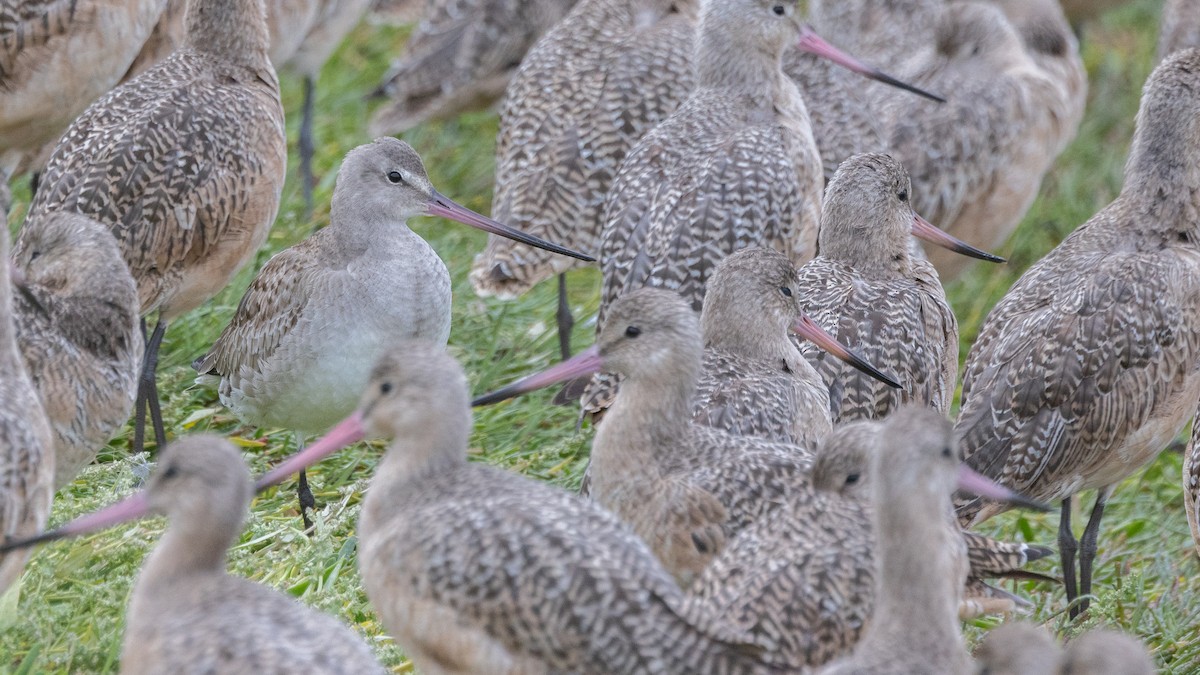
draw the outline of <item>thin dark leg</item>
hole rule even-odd
[[[306,76],[304,80],[302,117],[299,135],[300,168],[302,179],[302,187],[305,206],[304,215],[304,220],[309,220],[313,213],[313,202],[314,180],[312,169],[312,161],[314,153],[314,146],[312,130],[315,81],[312,76]]]
[[[145,451],[144,437],[147,412],[151,418],[158,450],[166,445],[165,431],[161,415],[156,382],[156,373],[159,349],[168,323],[161,319],[157,323],[153,332],[145,341],[145,350],[135,406],[135,424],[132,448],[134,453]],[[146,332],[146,322],[143,317],[141,325],[144,337]]]
[[[556,315],[561,356],[564,361],[571,356],[570,343],[574,320],[569,304],[565,273],[559,273],[558,278],[558,305]]]
[[[1078,543],[1071,530],[1071,511],[1072,497],[1067,497],[1062,502],[1058,540],[1064,584],[1066,591],[1068,606],[1072,604],[1078,596],[1078,588],[1076,583],[1075,564],[1075,555],[1078,549]],[[1078,613],[1077,608],[1072,606],[1070,612],[1073,619]]]
[[[36,196],[40,183],[40,171],[31,172],[30,181],[30,193],[31,199]]]
[[[1088,597],[1091,593],[1092,567],[1097,550],[1097,543],[1099,527],[1107,500],[1111,493],[1111,488],[1101,488],[1097,493],[1096,501],[1080,542],[1080,591],[1081,601],[1078,608],[1080,612],[1086,611],[1090,603]]]
[[[315,498],[310,489],[305,471],[302,470],[299,474],[298,490],[297,491],[303,523],[306,530],[312,528],[313,524],[307,514],[309,509],[315,509]]]

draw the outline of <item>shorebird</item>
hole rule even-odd
[[[692,406],[692,421],[736,434],[760,437],[775,441],[812,446],[832,430],[828,390],[820,376],[803,357],[788,335],[792,331],[876,378],[888,378],[831,337],[803,312],[796,268],[785,255],[770,249],[752,247],[734,252],[718,264],[708,284],[700,319],[704,343],[702,368]]]
[[[1157,60],[1161,61],[1180,49],[1200,46],[1200,8],[1188,0],[1166,0],[1163,6],[1157,50]]]
[[[0,174],[0,182],[6,183],[26,155],[35,154],[54,141],[88,105],[115,86],[131,64],[162,12],[165,0],[0,0]]]
[[[48,518],[53,497],[54,459],[53,437],[37,393],[20,353],[13,315],[13,285],[10,279],[9,242],[7,231],[0,235],[0,541],[30,535],[44,528]],[[29,557],[29,551],[0,552],[0,595],[19,578]]]
[[[248,469],[238,451],[224,439],[210,435],[195,435],[177,440],[164,449],[145,489],[100,511],[79,518],[49,533],[3,545],[27,547],[36,543],[84,534],[149,515],[166,515],[170,523],[160,542],[144,563],[129,601],[121,659],[121,673],[131,675],[162,673],[326,673],[385,673],[361,638],[336,619],[306,607],[290,595],[226,573],[226,552],[238,539],[254,492]]]
[[[1157,672],[1154,662],[1141,642],[1128,634],[1113,630],[1093,630],[1077,638],[1068,644],[1061,668],[1061,675],[1152,675]]]
[[[812,0],[809,4],[809,17],[815,28],[824,36],[843,48],[864,58],[883,63],[902,64],[927,45],[932,26],[936,24],[939,12],[946,4],[945,0]]]
[[[471,419],[466,378],[460,366],[436,343],[403,341],[386,353],[374,368],[357,411],[310,448],[279,465],[258,482],[261,489],[366,436],[394,439],[375,470],[359,521],[359,565],[367,595],[388,630],[421,672],[728,673],[766,672],[760,646],[731,633],[705,606],[689,603],[641,540],[607,511],[564,491],[493,467],[466,461]]]
[[[880,364],[901,384],[900,388],[888,387],[846,368],[803,343],[799,349],[828,385],[833,423],[884,417],[904,403],[917,401],[947,414],[953,397],[958,363],[958,324],[932,264],[909,255],[910,233],[965,255],[1002,261],[951,238],[916,215],[911,204],[912,187],[903,166],[889,155],[863,154],[844,161],[825,193],[819,242],[820,255],[800,268],[797,289],[802,305],[818,324],[843,343],[855,345],[869,362]]]
[[[169,57],[182,43],[185,32],[184,21],[188,0],[163,0],[163,8],[156,23],[120,82],[123,84]]]
[[[934,83],[950,97],[947,103],[936,106],[907,97],[874,100],[874,108],[883,122],[886,145],[913,177],[912,207],[935,225],[972,245],[987,249],[1003,244],[1030,206],[1051,163],[1076,131],[1083,107],[1082,68],[1073,37],[1063,26],[1058,33],[1062,54],[1029,53],[1021,36],[997,6],[979,2],[958,2],[945,5],[935,26],[934,47],[899,69],[900,76],[919,86]],[[967,261],[934,249],[928,255],[945,281],[962,273]],[[1035,23],[1030,24],[1044,29],[1051,24]]]
[[[502,96],[508,83],[532,45],[568,13],[577,0],[431,0],[426,5],[422,19],[406,43],[402,54],[393,64],[374,94],[389,98],[373,115],[369,127],[373,135],[397,134],[430,120],[449,117],[471,110],[489,107]]]
[[[216,380],[221,402],[246,423],[295,430],[299,445],[305,435],[321,433],[353,410],[374,362],[395,339],[420,338],[444,345],[450,333],[451,281],[444,263],[427,243],[408,228],[407,218],[424,215],[440,216],[567,255],[582,255],[526,235],[456,204],[433,189],[419,156],[407,143],[388,136],[350,151],[339,172],[331,207],[330,224],[302,242],[277,254],[262,268],[246,292],[233,318],[208,352],[193,363],[202,380]],[[305,510],[314,504],[305,476],[301,474],[299,491],[305,523],[309,525]]]
[[[63,487],[94,459],[98,451],[128,419],[137,392],[143,349],[137,290],[112,235],[103,224],[74,213],[54,212],[27,223],[30,233],[22,238],[12,263],[21,278],[19,292],[14,294],[16,329],[20,351],[43,406],[54,437],[55,470],[54,490]]]
[[[1059,667],[1063,652],[1045,628],[1026,622],[1007,622],[987,633],[974,656],[976,663],[975,675],[1062,675]]]
[[[1120,196],[1029,269],[987,316],[967,359],[958,429],[968,463],[978,471],[1038,500],[1063,500],[1058,542],[1072,616],[1087,608],[1099,525],[1106,501],[1118,483],[1154,458],[1181,430],[1200,399],[1200,233],[1195,215],[1200,207],[1200,161],[1190,151],[1200,140],[1196,111],[1200,108],[1200,49],[1178,52],[1154,71],[1145,87]],[[1073,495],[1092,488],[1099,492],[1081,543],[1076,541],[1070,522]],[[1003,506],[974,500],[960,504],[959,517],[969,525],[1005,510]],[[1079,576],[1076,584],[1075,553],[1079,552]]]
[[[286,139],[276,77],[267,57],[268,39],[262,0],[193,0],[187,10],[185,43],[170,58],[98,100],[72,124],[54,151],[30,210],[31,224],[51,211],[78,212],[111,228],[138,287],[141,315],[158,313],[158,323],[145,345],[142,378],[135,406],[134,449],[143,449],[145,417],[148,407],[158,447],[166,444],[155,379],[159,347],[169,323],[219,292],[262,244],[277,211],[286,168]],[[27,225],[21,237],[34,234]]]
[[[891,458],[904,451],[893,448],[921,435],[911,433],[915,425],[930,423],[936,434],[948,437],[950,424],[933,413],[916,412],[914,407],[898,412],[895,423],[882,432],[879,422],[854,422],[838,428],[819,445],[812,473],[810,490],[790,494],[786,503],[745,528],[701,575],[691,590],[699,601],[712,606],[742,632],[778,640],[777,654],[782,663],[794,669],[816,666],[850,650],[871,618],[878,596],[876,562],[879,535],[873,532],[870,497],[876,468],[868,466],[876,455]],[[943,552],[930,542],[923,542],[930,559]],[[951,542],[951,551],[958,553],[963,545],[961,539]],[[972,472],[960,469],[962,480],[972,481]],[[947,511],[939,517],[956,531]],[[1018,567],[1025,559],[1014,555],[1009,560]],[[884,435],[890,431],[904,429],[908,435]],[[976,481],[976,489],[987,490],[987,481]],[[1018,498],[1000,489],[1007,497]]]
[[[872,459],[872,520],[877,540],[874,562],[876,572],[874,613],[851,654],[817,671],[823,675],[870,675],[922,673],[964,674],[971,672],[971,660],[964,647],[957,611],[967,568],[960,532],[947,518],[955,485],[965,487],[963,470],[952,427],[940,413],[921,407],[909,407],[883,422],[882,437],[896,440],[886,452],[875,452]]]
[[[1185,449],[1182,470],[1182,475],[1185,511],[1197,553],[1200,554],[1200,459],[1197,455],[1200,450],[1200,424],[1195,420],[1200,419],[1200,404],[1198,404],[1193,420],[1192,431],[1189,442]]]

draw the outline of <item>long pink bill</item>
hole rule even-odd
[[[893,388],[900,388],[901,384],[893,378],[885,374],[855,352],[843,345],[817,324],[806,314],[802,314],[793,323],[791,330],[801,337],[808,340],[823,350],[873,378]]]
[[[341,449],[363,439],[365,434],[361,412],[355,412],[330,430],[324,437],[288,458],[259,478],[255,484],[256,491],[260,492],[313,465]]]
[[[960,464],[958,472],[958,489],[990,500],[1009,504],[1015,507],[1019,507],[1042,511],[1050,511],[1052,507],[1042,502],[1031,499],[999,484],[973,470],[965,464]]]
[[[146,493],[142,491],[98,511],[80,517],[56,529],[28,538],[6,540],[0,547],[0,553],[4,553],[17,549],[55,540],[77,536],[96,531],[118,524],[143,517],[149,513],[149,504]]]
[[[797,47],[802,50],[826,59],[851,71],[869,78],[941,103],[946,102],[943,97],[926,91],[892,77],[876,67],[869,65],[847,54],[820,37],[811,26],[804,24],[801,28],[801,37]]]
[[[561,382],[598,372],[602,369],[603,361],[597,345],[593,346],[569,359],[536,374],[528,376],[493,392],[482,395],[471,402],[474,407],[492,404]]]
[[[978,249],[956,238],[930,223],[919,215],[915,214],[911,230],[912,234],[920,239],[962,255],[996,263],[1006,263],[1006,259]]]
[[[486,232],[504,237],[555,253],[590,262],[595,261],[594,257],[552,243],[526,233],[475,212],[434,191],[432,198],[426,207],[426,214],[445,218],[480,229]]]

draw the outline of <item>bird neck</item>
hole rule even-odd
[[[139,580],[139,586],[156,587],[173,587],[179,578],[207,574],[225,574],[228,548],[233,545],[241,531],[248,504],[230,504],[220,505],[225,511],[219,514],[210,514],[208,518],[194,517],[172,518],[167,530],[145,564]]]
[[[664,452],[685,437],[691,415],[691,402],[695,394],[701,363],[702,353],[697,345],[696,353],[683,358],[677,353],[669,367],[650,370],[641,370],[623,380],[616,400],[606,415],[597,432],[595,448],[619,448],[625,453],[632,453],[652,459]]]
[[[948,494],[939,494],[935,486],[928,483],[905,489],[881,475],[875,486],[873,515],[876,537],[876,608],[874,617],[864,641],[870,649],[868,641],[891,645],[899,637],[916,652],[942,653],[950,646],[961,652],[962,637],[957,614],[959,601],[966,574],[962,539],[945,516],[950,507]]]
[[[13,287],[11,279],[11,266],[14,264],[9,255],[10,242],[8,231],[0,232],[0,368],[7,374],[15,373],[19,369],[24,370],[23,360],[18,349],[14,320]]]
[[[777,49],[765,44],[747,44],[737,38],[735,30],[725,21],[706,14],[700,25],[695,54],[697,87],[721,89],[748,95],[763,102],[773,102],[783,91],[786,76],[782,70],[782,47]]]
[[[755,303],[739,302],[732,298],[729,303],[722,303],[722,311],[710,312],[707,305],[701,315],[701,323],[705,349],[715,349],[757,360],[792,360],[800,355],[790,338],[787,327],[774,325],[769,317],[764,317],[762,308]]]
[[[431,477],[467,465],[467,450],[471,426],[469,409],[465,420],[459,420],[457,424],[449,424],[447,419],[430,415],[430,425],[414,434],[399,433],[379,462],[371,479],[370,488],[364,501],[360,525],[362,536],[366,537],[398,514],[404,513],[418,491],[412,488],[423,484]]]
[[[1200,163],[1191,157],[1194,147],[1190,130],[1164,125],[1153,131],[1136,135],[1125,172],[1126,178],[1121,196],[1138,204],[1141,210],[1140,226],[1167,235],[1186,234],[1194,244],[1200,243]]]
[[[269,54],[270,39],[267,24],[264,0],[191,0],[185,19],[185,44],[193,50],[214,56],[222,60],[253,68],[270,67]]]

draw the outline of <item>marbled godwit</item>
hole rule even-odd
[[[1190,0],[1167,0],[1163,5],[1157,54],[1157,59],[1161,61],[1176,51],[1186,48],[1200,46],[1200,7]]]
[[[100,99],[72,124],[52,155],[31,208],[32,223],[50,211],[75,211],[105,224],[113,231],[138,288],[142,316],[158,311],[158,323],[146,344],[142,379],[135,407],[134,448],[142,448],[147,406],[159,446],[165,443],[155,377],[159,347],[168,324],[220,291],[261,245],[277,212],[286,166],[286,143],[277,80],[267,57],[268,40],[262,0],[194,0],[188,8],[185,43],[170,58]]]
[[[27,371],[19,350],[13,316],[13,291],[10,279],[8,252],[9,243],[6,231],[0,238],[0,539],[28,536],[44,528],[48,518],[53,497],[54,461],[53,438],[36,390]],[[27,551],[0,552],[0,595],[18,579],[29,556]]]
[[[718,264],[708,285],[701,315],[704,351],[701,373],[693,403],[692,421],[736,434],[760,437],[775,441],[812,446],[832,430],[828,391],[824,382],[788,337],[792,330],[877,378],[887,378],[834,340],[802,312],[796,268],[785,255],[770,249],[752,247],[734,252]]]
[[[946,104],[935,106],[904,97],[876,101],[889,150],[913,176],[913,205],[916,211],[950,234],[985,250],[1003,244],[1035,198],[1042,178],[1063,146],[1075,134],[1085,91],[1058,78],[1072,72],[1071,79],[1083,72],[1070,30],[1060,36],[1067,46],[1066,54],[1044,54],[1036,58],[1027,52],[1021,36],[998,7],[978,2],[959,2],[946,5],[936,26],[935,48],[902,68],[902,75],[917,84],[935,83],[951,97]],[[928,252],[944,281],[959,275],[967,263],[963,259],[935,250]],[[1039,67],[1041,61],[1056,64],[1054,69]],[[1083,80],[1069,79],[1078,86]]]
[[[6,182],[25,155],[37,153],[42,147],[53,142],[89,104],[110,90],[127,70],[157,21],[166,0],[0,0],[0,173],[0,181]]]
[[[367,594],[389,631],[422,672],[733,673],[766,671],[757,654],[762,648],[729,633],[703,606],[689,603],[642,542],[611,514],[582,499],[536,481],[466,460],[471,423],[465,374],[437,343],[406,341],[389,351],[375,367],[357,412],[308,449],[272,470],[258,485],[268,486],[363,436],[395,439],[378,466],[359,520],[359,564]]]
[[[385,76],[376,93],[390,100],[371,117],[370,130],[373,135],[397,134],[432,119],[449,117],[473,109],[487,107],[499,99],[531,46],[566,15],[577,0],[432,0],[426,4],[424,16],[404,47],[404,51]]]
[[[984,614],[1011,613],[1029,605],[1028,601],[988,585],[986,580],[1009,577],[1055,581],[1049,577],[1023,571],[1023,567],[1029,562],[1049,556],[1054,551],[1045,547],[998,541],[979,534],[959,530],[966,546],[969,572],[958,614],[965,620]],[[812,481],[814,488],[866,502],[870,499],[871,465],[873,453],[888,451],[880,447],[896,441],[877,437],[879,425],[871,421],[861,420],[839,426],[836,433],[827,438],[818,448],[812,470]],[[870,531],[869,525],[860,523],[859,529]],[[807,535],[797,532],[798,540],[803,541]],[[762,532],[771,533],[769,526]]]
[[[1063,500],[1059,547],[1072,615],[1087,608],[1097,536],[1104,506],[1117,483],[1157,456],[1183,427],[1200,397],[1200,238],[1195,214],[1200,206],[1200,161],[1190,154],[1200,140],[1196,111],[1200,106],[1200,49],[1178,53],[1155,70],[1146,84],[1121,194],[1023,275],[987,317],[968,356],[958,428],[970,466],[1038,500]],[[1087,489],[1099,490],[1081,545],[1070,527],[1072,496]],[[960,517],[974,524],[1002,511],[1004,507],[976,500],[960,505]],[[1075,553],[1079,550],[1079,582],[1076,586]]]
[[[954,394],[958,348],[958,325],[932,264],[909,255],[910,233],[962,252],[985,255],[956,243],[913,213],[910,180],[899,162],[887,155],[866,154],[847,159],[839,168],[824,197],[818,257],[802,266],[797,290],[803,306],[816,322],[842,342],[856,345],[870,362],[884,364],[902,386],[896,390],[844,368],[804,344],[800,350],[823,378],[829,390],[833,422],[884,417],[905,402],[919,402],[947,414]]]
[[[584,0],[531,49],[509,86],[501,111],[496,153],[493,215],[534,233],[568,242],[586,250],[599,250],[604,198],[627,151],[643,134],[671,114],[686,97],[694,83],[692,57],[697,1]],[[559,274],[558,328],[563,358],[569,357],[569,337],[573,319],[567,303],[565,280],[561,275],[575,266],[569,261],[510,246],[506,239],[492,237],[473,265],[470,279],[478,295],[513,299],[548,277]]]
[[[261,270],[245,294],[234,317],[208,352],[193,364],[199,374],[218,377],[220,401],[247,423],[296,430],[299,442],[303,435],[321,433],[352,411],[376,360],[394,339],[419,338],[444,344],[450,333],[450,276],[443,262],[425,241],[407,227],[407,218],[424,215],[440,216],[563,254],[581,256],[474,213],[438,193],[430,183],[419,156],[408,144],[388,136],[349,152],[339,173],[332,202],[330,225],[299,244],[276,255]],[[302,512],[313,503],[303,473],[300,485]]]
[[[152,514],[166,515],[171,522],[157,547],[143,565],[129,602],[120,671],[128,675],[159,673],[328,673],[385,673],[361,638],[334,618],[305,607],[289,595],[226,573],[226,552],[240,534],[254,492],[248,470],[238,451],[226,441],[213,435],[195,435],[178,440],[163,450],[161,458],[144,491],[43,535],[19,542],[20,546],[82,534]]]
[[[975,654],[976,666],[975,675],[1061,675],[1059,667],[1063,652],[1045,628],[1025,622],[1008,622],[988,632]]]
[[[1152,675],[1157,672],[1153,661],[1140,641],[1122,632],[1111,630],[1093,630],[1079,637],[1068,644],[1060,671],[1061,675]]]
[[[797,490],[808,490],[809,448],[735,435],[691,422],[692,404],[702,363],[703,346],[697,315],[677,293],[644,287],[623,296],[612,307],[612,319],[605,325],[593,347],[552,368],[476,399],[474,405],[491,403],[569,379],[603,370],[624,376],[621,390],[594,439],[587,476],[591,497],[631,525],[663,563],[686,587],[736,532]]]
[[[946,519],[956,482],[963,488],[963,469],[951,425],[940,413],[921,407],[909,407],[884,422],[880,433],[891,439],[904,439],[885,452],[874,453],[872,460],[872,519],[877,538],[875,557],[876,581],[876,606],[870,622],[851,654],[818,671],[824,675],[850,674],[869,675],[924,673],[965,674],[971,671],[971,660],[964,647],[957,611],[967,568],[960,532]]]
[[[62,488],[95,458],[97,452],[128,419],[137,391],[143,347],[139,323],[137,290],[114,238],[105,226],[79,214],[55,212],[27,225],[30,229],[15,252],[13,263],[23,278],[23,292],[14,295],[17,336],[22,356],[43,404],[54,438],[55,464],[54,489]]]

